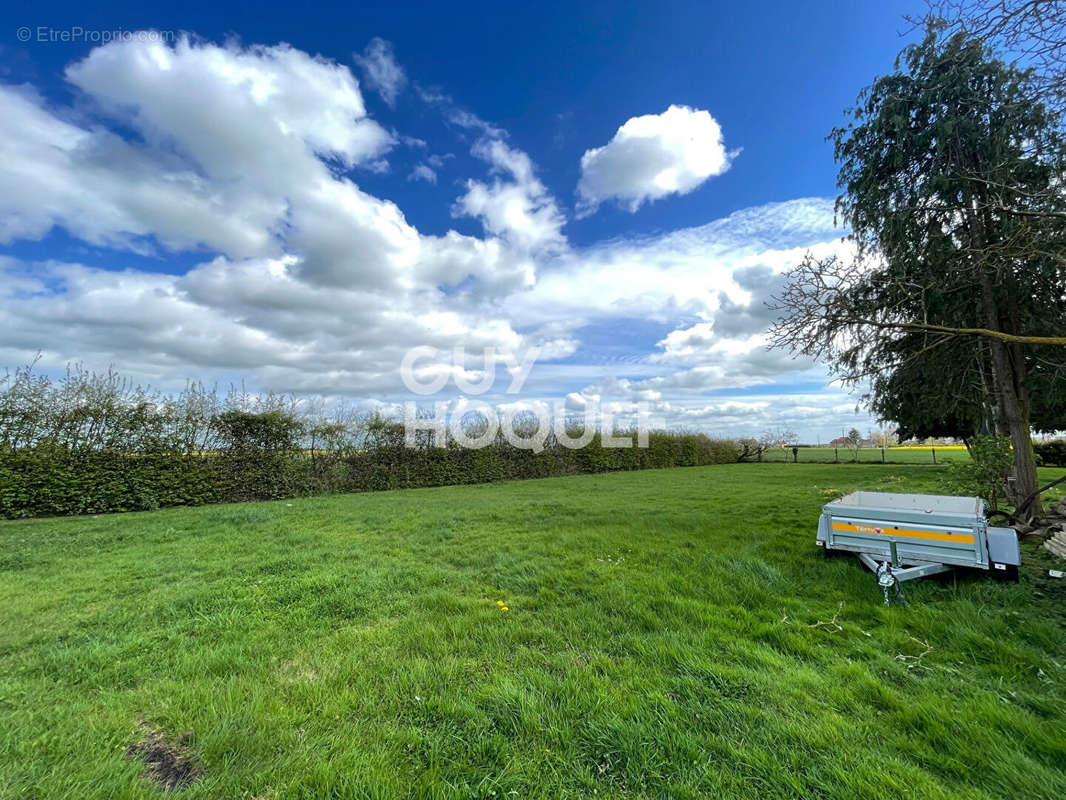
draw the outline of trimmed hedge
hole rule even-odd
[[[413,449],[396,442],[397,437],[369,449],[336,453],[244,447],[195,455],[164,453],[134,453],[112,450],[67,450],[48,445],[0,453],[0,516],[7,518],[106,513],[186,505],[273,499],[338,492],[355,492],[474,483],[614,471],[730,463],[738,460],[739,448],[732,441],[714,440],[699,434],[651,433],[648,448],[605,449],[598,435],[584,448],[573,450],[556,445],[535,453],[500,442],[473,451],[455,446]]]
[[[1037,460],[1038,465],[1049,466],[1066,466],[1066,440],[1060,439],[1044,442],[1034,443],[1034,454]]]

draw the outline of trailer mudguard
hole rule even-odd
[[[828,543],[830,524],[830,517],[824,513],[819,518],[819,519],[816,543],[825,549],[828,545]]]
[[[1020,552],[1016,534],[1014,529],[990,526],[987,530],[987,541],[989,560],[994,570],[996,564],[1012,565],[1016,566],[1020,565]]]

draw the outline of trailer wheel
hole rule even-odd
[[[1019,582],[1019,567],[1015,565],[992,562],[990,565],[990,570],[994,579],[1000,582],[1011,582],[1015,583]]]

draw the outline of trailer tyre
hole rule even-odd
[[[1017,565],[1003,564],[992,562],[990,566],[990,570],[994,579],[1000,582],[1011,582],[1015,583],[1019,582],[1019,568]]]

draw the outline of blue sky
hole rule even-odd
[[[765,351],[759,339],[775,279],[808,248],[846,252],[831,224],[836,169],[825,137],[864,85],[890,69],[915,3],[675,3],[439,4],[402,8],[395,4],[297,5],[184,4],[168,11],[133,4],[6,9],[0,32],[3,151],[0,155],[1,361],[14,366],[40,351],[42,368],[58,369],[71,360],[117,367],[165,388],[192,377],[390,405],[408,396],[396,373],[401,353],[422,343],[448,351],[438,368],[449,369],[451,347],[542,350],[521,401],[612,402],[619,414],[639,398],[651,402],[668,424],[731,434],[784,424],[813,441],[872,424],[817,366]],[[104,44],[91,32],[155,30],[165,35]]]

